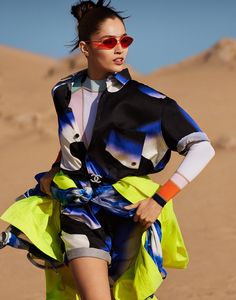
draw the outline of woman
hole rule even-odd
[[[206,135],[183,109],[178,106],[176,102],[165,95],[131,79],[128,71],[124,66],[129,47],[133,41],[126,31],[123,18],[112,8],[99,0],[96,4],[91,1],[82,1],[72,7],[72,13],[78,22],[78,38],[73,49],[79,48],[88,60],[88,68],[64,79],[53,88],[53,97],[59,121],[59,136],[61,148],[57,159],[48,173],[41,178],[40,185],[43,192],[64,201],[61,216],[62,240],[64,241],[67,258],[80,295],[83,300],[110,300],[110,285],[134,263],[143,231],[147,230],[156,220],[165,204],[199,174],[214,155],[214,151]],[[119,180],[128,176],[141,176],[161,171],[169,160],[171,151],[176,151],[186,157],[172,177],[150,197],[132,205],[111,186]],[[57,191],[50,187],[51,181],[59,169],[75,181],[87,204],[65,202],[74,195],[69,194],[60,196]],[[116,214],[99,205],[88,201],[92,198],[100,198],[100,202],[108,201],[110,206],[120,203],[124,213],[134,212],[134,218],[121,217]]]

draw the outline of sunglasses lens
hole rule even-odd
[[[117,40],[115,38],[111,37],[111,38],[104,39],[102,43],[104,47],[105,46],[107,49],[111,49],[115,47],[117,43]]]
[[[132,43],[133,42],[133,38],[129,36],[124,36],[120,41],[122,47],[125,48],[129,47]]]
[[[97,41],[92,41],[95,45],[101,49],[112,49],[116,46],[118,42],[116,38],[114,37],[110,37],[105,39],[101,42]],[[133,38],[129,36],[123,36],[120,40],[119,42],[122,47],[122,48],[126,48],[130,46],[132,44],[133,40]]]

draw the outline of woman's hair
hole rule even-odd
[[[80,41],[86,41],[90,39],[91,35],[98,31],[100,26],[105,20],[110,18],[112,19],[116,18],[120,19],[123,23],[124,18],[120,15],[120,12],[115,11],[115,9],[110,6],[110,1],[105,5],[106,0],[98,0],[96,4],[92,1],[86,1],[80,0],[80,2],[72,6],[71,10],[71,14],[76,18],[78,23],[77,26],[77,36],[72,45],[73,47],[71,52],[77,48],[78,48]]]

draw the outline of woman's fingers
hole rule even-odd
[[[139,216],[136,211],[136,214],[135,214],[133,219],[135,223],[136,222],[140,222],[141,224],[140,215]]]
[[[143,225],[145,232],[150,226],[151,228],[152,223],[150,222],[148,223],[147,223],[144,225]]]
[[[141,214],[136,213],[134,217],[134,221],[137,222],[141,223],[144,227],[145,226],[147,225],[145,224],[152,223],[156,220],[155,219],[153,220],[145,215],[146,216],[139,215]]]
[[[161,211],[161,206],[157,205],[157,203],[151,199],[147,199],[140,201],[136,207],[137,207],[136,214],[135,212],[134,220],[135,222],[139,222],[145,229],[146,230],[148,228],[154,223]]]
[[[140,202],[137,203],[133,204],[132,204],[125,206],[124,205],[124,209],[129,210],[136,208],[140,205]]]

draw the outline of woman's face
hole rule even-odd
[[[84,52],[88,59],[88,74],[91,79],[105,79],[108,75],[112,73],[119,72],[123,70],[126,57],[128,52],[128,48],[122,48],[121,44],[118,42],[114,48],[110,49],[103,49],[95,44],[93,43],[84,44]],[[118,18],[113,19],[109,18],[102,23],[100,27],[99,31],[93,34],[90,39],[92,41],[98,41],[102,40],[107,37],[114,37],[119,40],[123,35],[126,35],[126,31],[124,25],[120,19]]]

